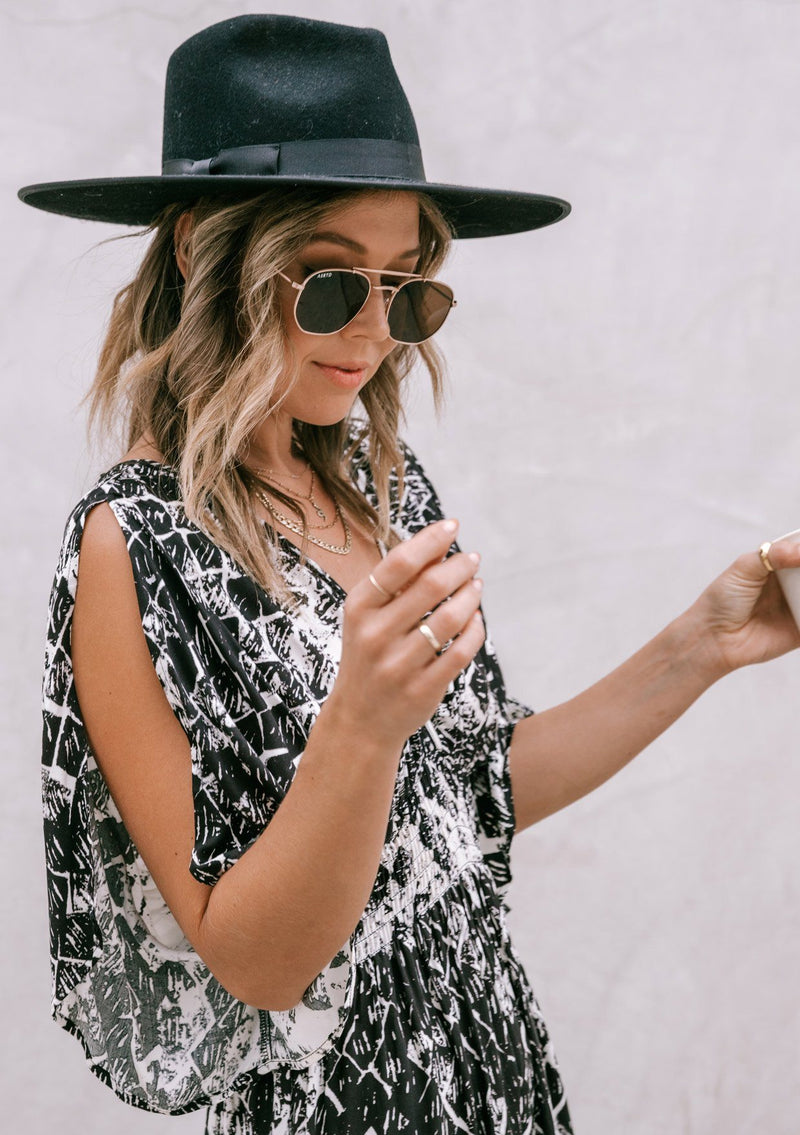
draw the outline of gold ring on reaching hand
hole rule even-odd
[[[767,541],[762,544],[759,549],[759,556],[766,570],[771,573],[775,571],[775,569],[769,558],[769,551],[772,545],[771,541]]]

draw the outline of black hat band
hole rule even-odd
[[[424,181],[425,176],[420,148],[416,145],[393,140],[368,138],[353,138],[335,139],[328,138],[236,147],[222,150],[214,157],[203,159],[173,159],[163,162],[162,175],[278,176],[296,176],[357,177],[381,179],[388,178]]]

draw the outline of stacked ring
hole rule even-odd
[[[759,555],[763,565],[770,574],[776,570],[769,559],[769,552],[772,544],[769,540],[760,546],[759,551]]]
[[[378,591],[381,594],[387,599],[391,600],[394,596],[379,584],[372,573],[369,573],[369,579],[370,581]]]
[[[418,629],[432,646],[438,657],[442,650],[442,645],[430,628],[426,623],[422,622],[418,625]]]

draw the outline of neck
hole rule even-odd
[[[272,470],[277,474],[283,473],[294,474],[301,472],[307,464],[298,460],[292,451],[292,417],[277,412],[272,414],[266,419],[251,433],[244,459],[249,466]]]

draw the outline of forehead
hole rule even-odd
[[[369,250],[379,251],[391,255],[400,255],[416,249],[419,241],[419,204],[415,193],[377,191],[373,193],[364,194],[353,200],[332,206],[315,229],[310,240],[338,237]]]

